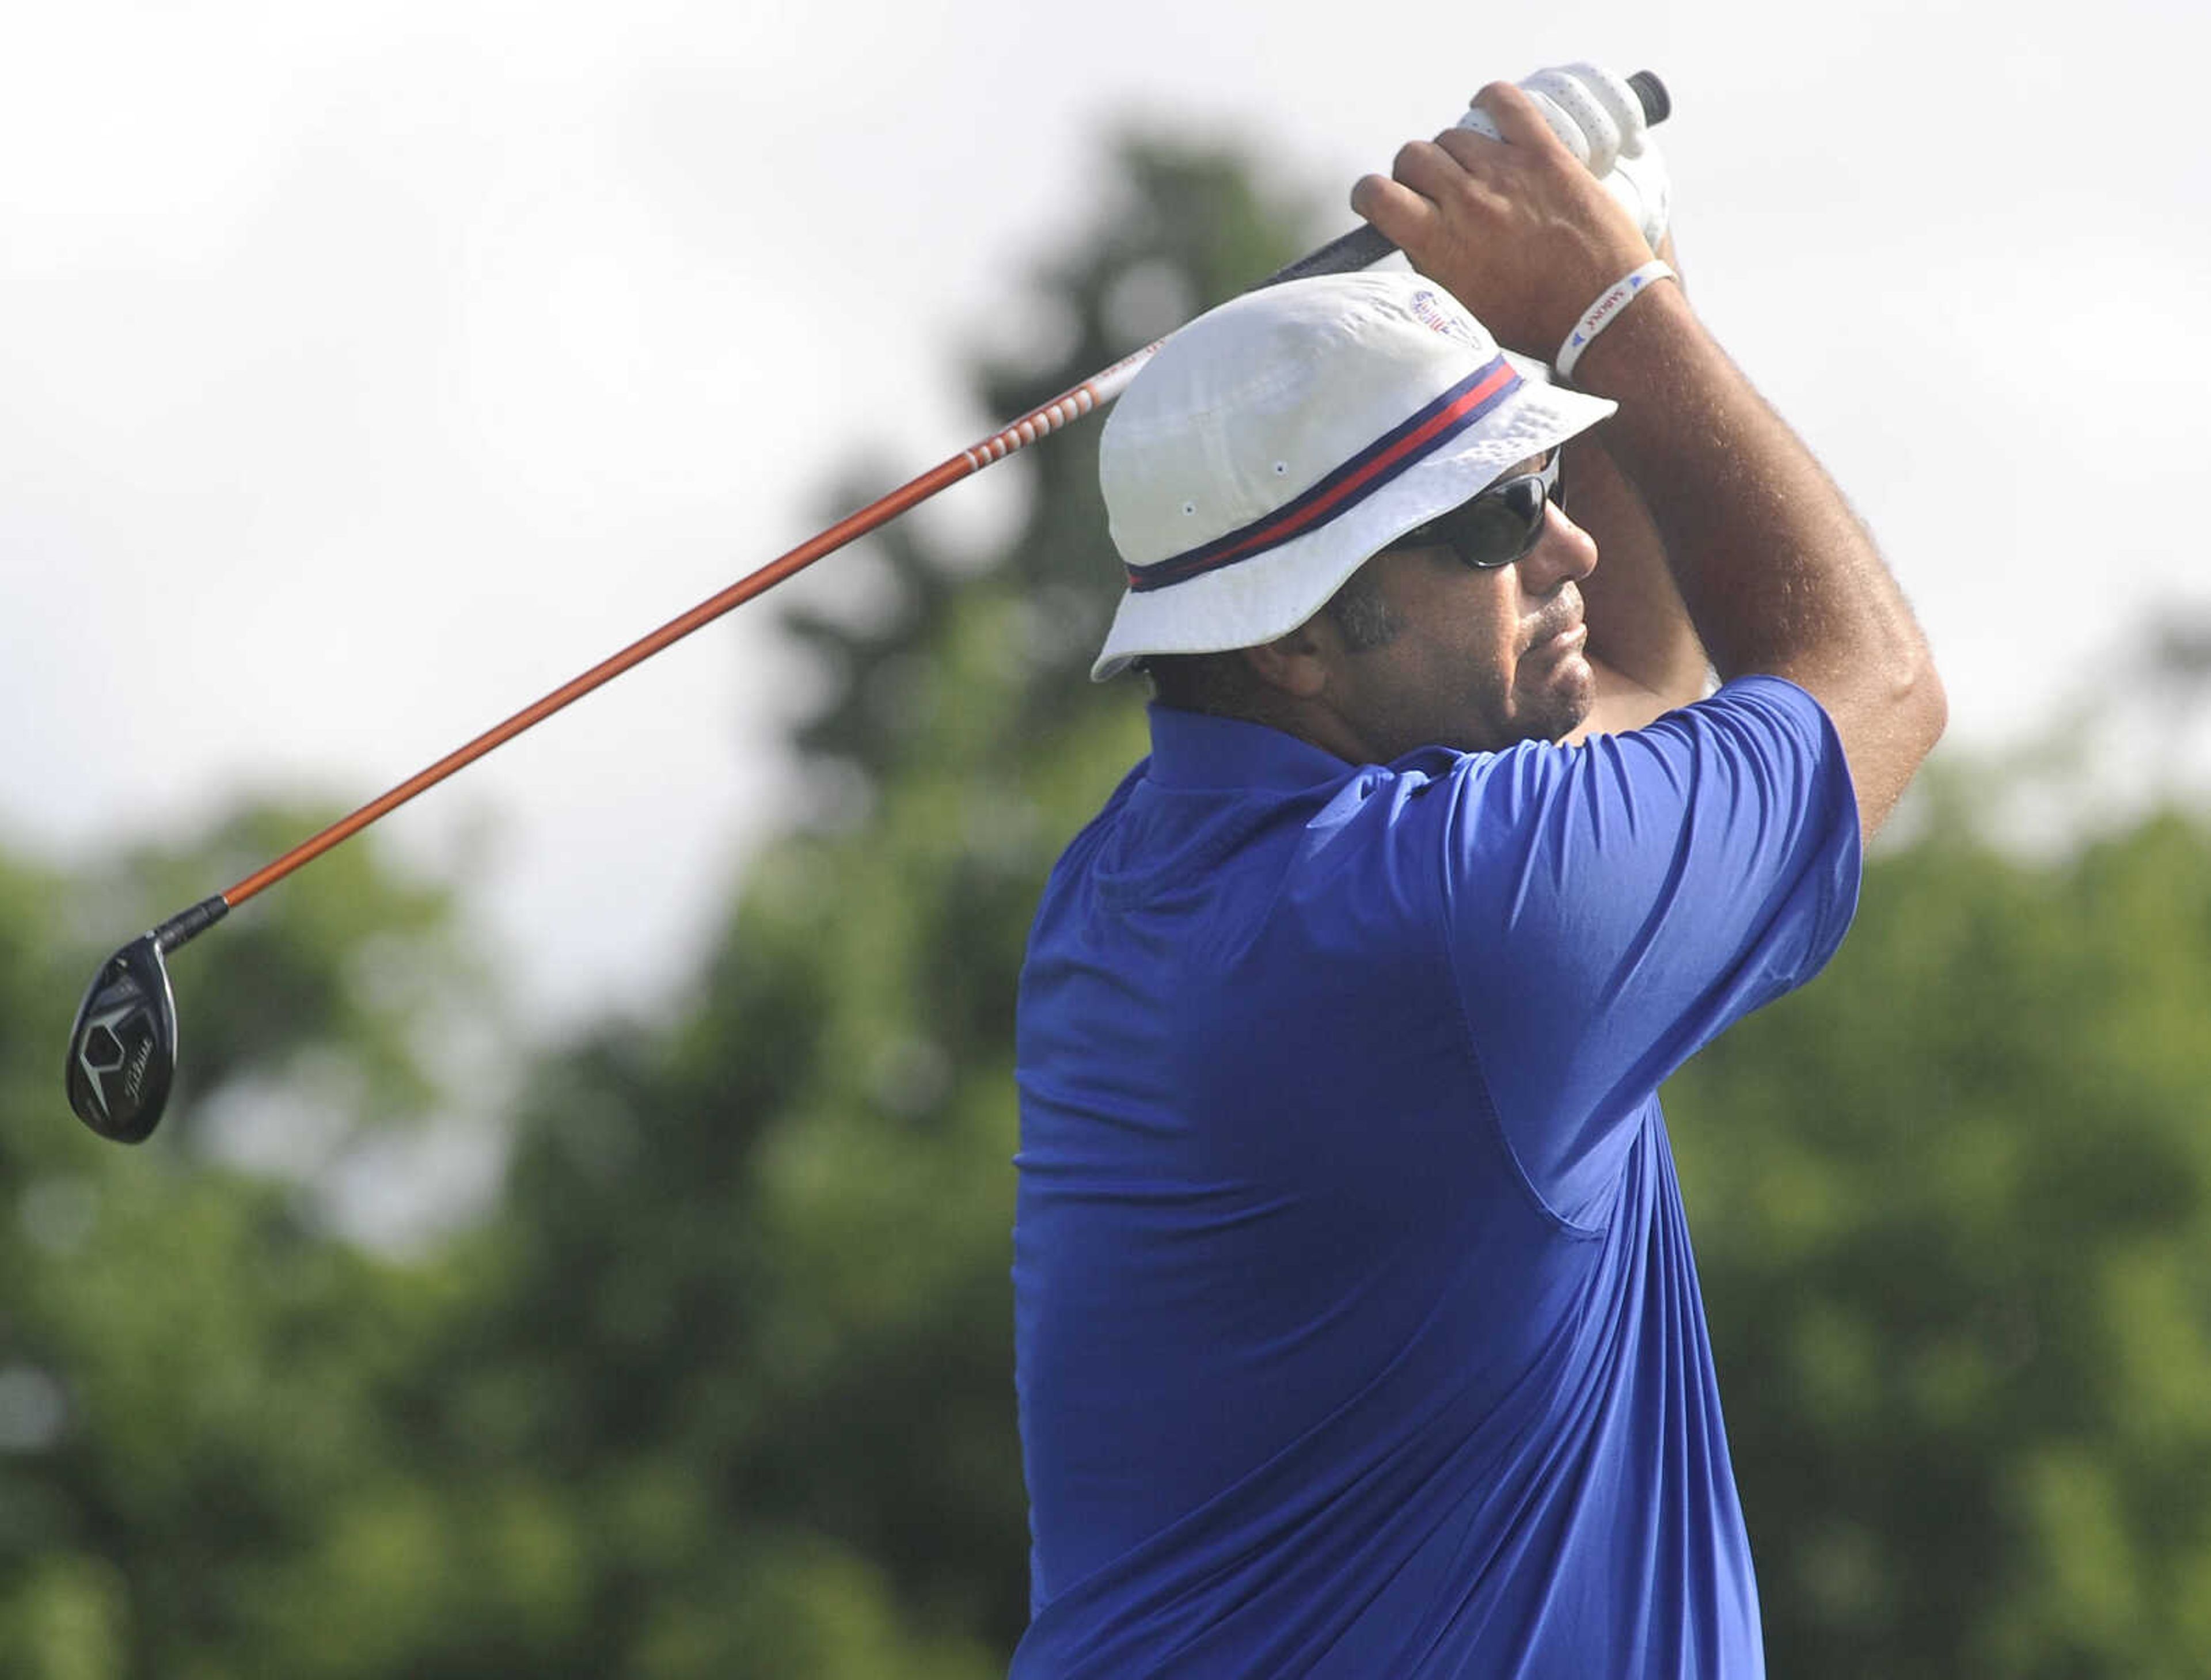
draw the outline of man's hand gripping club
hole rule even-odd
[[[1555,135],[1526,92],[1501,82],[1484,88],[1474,103],[1501,136],[1493,140],[1467,123],[1401,148],[1393,164],[1394,179],[1367,175],[1354,186],[1351,206],[1407,253],[1415,268],[1450,288],[1506,347],[1548,361],[1590,300],[1654,254],[1643,233],[1604,185]]]

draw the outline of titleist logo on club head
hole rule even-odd
[[[131,1059],[124,1072],[124,1087],[125,1096],[135,1101],[140,1095],[145,1075],[154,1048],[151,1036],[142,1040],[136,1052]]]

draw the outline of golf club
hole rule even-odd
[[[65,1082],[70,1107],[94,1131],[115,1142],[136,1143],[155,1130],[174,1079],[179,1028],[165,958],[250,899],[394,810],[600,686],[813,563],[976,472],[1114,400],[1160,348],[1157,341],[1104,369],[815,536],[575,677],[224,890],[186,909],[116,950],[100,967],[77,1012],[69,1046]],[[1268,276],[1254,290],[1311,276],[1353,271],[1381,261],[1395,248],[1374,229],[1364,225]],[[1626,78],[1651,124],[1670,114],[1670,99],[1657,76],[1645,70]]]

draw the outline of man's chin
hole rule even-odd
[[[1594,709],[1597,687],[1595,671],[1587,660],[1577,652],[1547,674],[1540,690],[1524,697],[1520,713],[1526,727],[1523,738],[1558,743],[1582,726]]]

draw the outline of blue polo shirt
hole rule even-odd
[[[1013,1664],[1015,1676],[1688,1677],[1727,1680],[1763,1673],[1755,1587],[1657,1083],[1726,1025],[1816,973],[1853,915],[1860,864],[1856,804],[1839,742],[1816,702],[1784,681],[1751,677],[1633,733],[1469,756],[1437,749],[1362,767],[1263,726],[1154,707],[1152,750],[1061,858],[1039,909],[1021,986],[1017,1059],[1022,1125],[1015,1256],[1018,1394],[1032,1523],[1032,1624]]]

